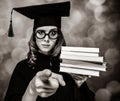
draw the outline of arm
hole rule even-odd
[[[31,90],[30,86],[28,86],[22,98],[22,101],[36,101],[37,95],[33,93],[32,88]]]
[[[21,99],[23,95],[27,85],[27,83],[24,76],[22,70],[21,69],[21,65],[22,64],[18,63],[13,72],[11,77],[7,91],[4,99],[6,100],[4,101],[21,101]]]
[[[50,96],[56,93],[56,92],[59,87],[60,86],[58,85],[65,86],[65,83],[61,75],[54,73],[51,71],[46,69],[42,71],[39,71],[35,76],[30,82],[26,90],[24,95],[23,96],[22,101],[36,101],[36,99],[38,95],[42,98],[45,98]]]
[[[20,63],[22,62],[18,63],[11,77],[11,78],[7,92],[5,96],[5,101],[23,101],[21,100],[25,101],[25,100],[28,101],[29,99],[27,100],[27,98],[29,98],[34,101],[35,101],[36,97],[37,97],[36,94],[35,92],[35,95],[31,95],[30,91],[29,93],[30,89],[31,88],[35,88],[33,87],[35,86],[31,86],[31,82],[35,80],[32,78],[36,75],[37,75],[36,72],[36,71],[31,70],[26,63],[27,62],[24,62]],[[62,80],[62,76],[59,74],[53,73],[52,71],[52,75],[49,78],[50,82],[53,83],[52,85],[54,89],[54,85],[57,83],[60,85],[64,85],[63,86],[65,85],[61,82],[63,81],[64,83],[64,80]],[[37,95],[41,96],[38,91]],[[36,84],[34,83],[32,83],[32,85]],[[38,74],[41,74],[40,71]],[[39,77],[40,75],[36,76]],[[45,83],[44,81],[43,83]],[[54,91],[56,90],[52,90]],[[51,89],[51,86],[50,87]]]
[[[76,84],[77,85],[73,87],[76,87],[74,89],[75,101],[94,101],[94,96],[95,96],[94,92],[90,89],[89,88],[86,82],[86,81],[88,77],[88,76],[79,75],[75,74],[70,74],[70,75]]]

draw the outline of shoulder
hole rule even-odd
[[[27,59],[23,59],[25,60],[20,60],[22,61],[18,62],[12,74],[12,77],[15,78],[20,78],[24,79],[28,81],[35,75],[36,71],[32,70],[29,66],[28,61],[27,63]]]
[[[29,66],[27,62],[27,59],[26,59],[19,61],[16,65],[14,71],[15,72],[25,71],[28,67],[29,69]]]
[[[19,61],[17,64],[17,66],[26,65],[28,65],[27,60],[28,59],[26,59]]]

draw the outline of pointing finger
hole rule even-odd
[[[59,83],[61,86],[65,86],[66,85],[62,75],[56,74],[57,73],[52,73],[52,76],[50,77],[57,79]]]
[[[52,74],[52,72],[48,69],[44,69],[46,70],[41,71],[36,74],[37,77],[39,78],[43,81],[47,81]]]

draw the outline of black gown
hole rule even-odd
[[[38,71],[40,71],[46,68],[46,69],[50,69],[54,72],[63,75],[63,77],[66,83],[66,86],[64,87],[60,86],[55,94],[51,96],[46,98],[42,98],[39,96],[38,96],[36,101],[94,101],[94,93],[90,90],[89,89],[85,81],[79,89],[72,78],[69,74],[65,73],[63,73],[59,72],[59,67],[60,61],[56,57],[52,57],[41,54],[38,54],[38,60],[37,58],[35,69],[30,68],[29,65],[27,61],[27,59],[20,61],[16,66],[11,77],[7,92],[6,93],[5,97],[5,101],[21,101],[22,97],[24,94],[27,87],[29,83]]]

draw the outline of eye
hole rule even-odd
[[[39,38],[43,38],[45,36],[45,32],[42,30],[38,30],[36,33],[36,37]]]
[[[44,35],[45,32],[43,30],[39,30],[36,32],[40,35]]]
[[[57,38],[58,37],[58,33],[55,29],[54,31],[51,31],[49,35],[51,38]]]
[[[57,35],[57,31],[52,31],[51,34],[53,36]]]

